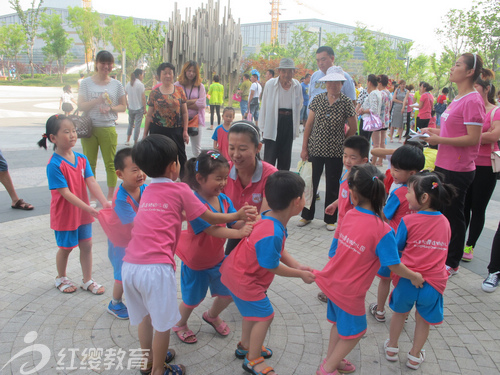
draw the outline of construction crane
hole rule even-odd
[[[271,2],[270,0],[271,8],[271,13],[270,11],[271,19],[271,43],[273,46],[276,42],[278,38],[278,34],[279,16],[280,15],[279,10],[280,0],[272,0]]]

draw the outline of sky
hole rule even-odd
[[[471,0],[421,0],[413,2],[397,0],[385,0],[381,1],[365,0],[316,1],[308,0],[280,0],[280,19],[287,20],[307,18],[316,18],[353,26],[358,22],[365,24],[370,29],[414,40],[414,48],[412,55],[423,53],[429,54],[434,52],[439,53],[441,49],[440,43],[435,34],[435,29],[441,26],[441,19],[451,9],[470,9],[472,4]],[[174,0],[146,0],[134,1],[112,0],[92,0],[92,6],[97,12],[143,18],[158,19],[164,21],[168,21],[172,14],[174,7]],[[243,23],[271,21],[269,13],[271,9],[270,0],[232,0],[230,4],[233,17]],[[192,12],[203,4],[207,4],[207,0],[183,0],[177,3],[184,20],[185,9],[191,7]],[[7,0],[1,0],[0,5],[0,15],[4,14],[13,13]],[[20,0],[21,6],[26,10],[31,4],[32,0]],[[75,0],[45,0],[45,6],[51,1],[73,4]],[[228,5],[228,0],[220,0],[221,15],[224,11],[224,7]],[[323,2],[323,7],[318,6]]]

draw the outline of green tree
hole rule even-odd
[[[73,40],[65,30],[63,26],[61,17],[57,14],[47,15],[49,14],[42,14],[41,26],[46,30],[39,35],[45,42],[46,44],[42,49],[45,55],[49,58],[56,60],[59,75],[62,83],[62,74],[64,73],[65,63],[72,57],[67,53],[71,47]]]
[[[69,23],[75,30],[84,46],[86,57],[87,70],[90,71],[90,67],[89,64],[95,54],[96,46],[102,35],[100,22],[101,18],[98,12],[93,11],[89,8],[73,7],[68,7],[68,19]]]
[[[291,39],[286,48],[287,50],[287,57],[294,59],[295,64],[303,63],[308,69],[314,69],[316,65],[314,52],[313,51],[313,46],[318,43],[318,38],[317,34],[307,31],[308,25],[299,25],[292,33]]]
[[[145,77],[145,81],[148,82],[148,80],[154,81],[153,79],[156,73],[157,68],[163,61],[162,49],[165,43],[166,30],[165,26],[162,26],[159,22],[154,25],[146,26],[140,26],[137,31],[136,38],[137,36],[137,41],[140,47],[142,56],[148,65],[147,73]]]
[[[18,24],[11,24],[9,25],[5,25],[0,27],[0,55],[5,59],[7,68],[9,67],[12,59],[16,64],[17,60],[17,57],[21,52],[27,48],[26,37],[24,30],[22,26]],[[18,79],[20,76],[18,74]]]
[[[31,68],[31,77],[34,78],[34,73],[33,52],[35,40],[39,26],[40,22],[40,16],[43,11],[41,7],[43,3],[43,0],[39,0],[38,6],[35,7],[36,0],[32,0],[31,8],[26,11],[23,11],[20,4],[20,0],[9,0],[9,3],[12,9],[15,10],[19,17],[22,26],[26,35],[27,49],[29,61],[29,64]]]
[[[354,50],[354,45],[349,38],[347,34],[326,33],[326,34],[322,43],[324,45],[329,46],[334,50],[335,54],[335,65],[343,66],[350,60],[352,59]]]
[[[451,53],[445,50],[438,58],[435,53],[430,56],[430,63],[431,71],[434,76],[435,82],[435,86],[438,91],[449,84],[449,73],[450,69],[454,62],[453,57]]]
[[[131,66],[135,68],[141,55],[141,50],[136,35],[139,28],[133,24],[133,18],[124,18],[113,15],[105,19],[105,33],[107,36],[107,41],[109,41],[113,47],[115,52],[120,53],[118,61],[121,61],[121,53],[124,48],[126,52],[126,59],[131,62]]]

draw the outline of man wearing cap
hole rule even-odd
[[[348,137],[355,134],[357,126],[355,109],[352,100],[340,91],[347,82],[342,68],[337,66],[331,66],[324,77],[320,78],[318,82],[325,83],[326,91],[315,96],[309,106],[310,112],[305,127],[301,155],[301,159],[312,162],[313,188],[313,194],[317,192],[321,176],[324,168],[326,182],[325,209],[338,198],[339,182],[343,168],[344,140]],[[314,218],[316,200],[313,201],[310,207],[305,207],[302,212],[302,218],[297,225],[302,227],[310,223]],[[327,230],[331,231],[335,230],[336,215],[324,213],[324,220]],[[347,132],[345,128],[346,122],[348,126]]]
[[[249,111],[255,124],[258,126],[259,113],[260,97],[262,93],[262,87],[259,82],[259,76],[260,76],[258,71],[254,69],[252,71],[250,92],[248,98],[249,107]]]
[[[335,56],[332,48],[328,46],[320,46],[316,52],[316,60],[319,69],[315,72],[313,74],[310,81],[309,90],[309,103],[312,103],[313,98],[318,94],[326,91],[326,87],[325,82],[320,82],[319,79],[325,76],[328,69],[332,66],[334,66]],[[349,74],[344,72],[345,81],[341,92],[351,99],[355,106],[356,97],[356,93],[353,80]]]
[[[280,61],[278,68],[279,76],[268,81],[265,86],[262,101],[262,105],[260,113],[260,122],[263,133],[264,151],[264,161],[272,165],[277,164],[278,170],[289,170],[291,164],[292,142],[297,137],[300,121],[300,112],[303,102],[302,89],[300,84],[297,80],[293,79],[295,68],[294,61],[289,58],[285,58]]]

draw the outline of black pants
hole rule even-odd
[[[365,138],[370,142],[371,138],[373,132],[371,131],[367,131],[363,130],[363,118],[361,118],[360,123],[359,131],[359,135]]]
[[[225,254],[225,255],[229,255],[232,251],[239,243],[242,240],[240,239],[228,239],[226,243]]]
[[[171,128],[159,126],[152,124],[150,126],[150,134],[161,134],[166,136],[171,139],[176,143],[178,150],[178,155],[180,166],[180,173],[179,177],[182,179],[184,175],[184,171],[187,158],[185,150],[185,145],[183,137],[183,128],[181,127]]]
[[[464,210],[465,204],[465,197],[468,189],[474,179],[475,171],[467,172],[458,172],[446,170],[436,166],[435,171],[442,173],[444,176],[444,182],[454,185],[457,191],[457,196],[452,200],[451,204],[443,209],[443,213],[449,221],[451,229],[451,240],[448,249],[448,254],[446,262],[446,265],[454,268],[458,267],[463,254],[466,227]]]
[[[404,136],[405,137],[407,137],[409,134],[409,130],[411,127],[410,128],[411,120],[411,112],[407,112],[407,116],[406,129]]]
[[[422,129],[428,127],[430,120],[431,119],[423,119],[417,118],[416,127],[420,129]]]
[[[499,272],[500,270],[500,222],[493,240],[490,259],[490,262],[488,266],[488,272],[491,273]]]
[[[292,147],[294,137],[293,120],[293,116],[291,112],[286,115],[279,114],[278,117],[277,133],[276,140],[264,139],[264,161],[274,166],[277,160],[277,170],[290,170]]]
[[[313,172],[313,201],[310,208],[304,208],[301,215],[303,219],[308,220],[314,219],[315,211],[316,199],[315,199],[322,173],[324,168],[325,170],[326,190],[324,206],[325,208],[332,203],[338,198],[339,190],[339,182],[342,172],[343,166],[343,162],[342,158],[309,157],[309,161],[312,162]],[[332,215],[324,214],[324,222],[328,224],[334,224],[337,220],[337,211]]]
[[[485,212],[496,185],[496,174],[494,174],[491,166],[476,166],[475,177],[466,194],[464,211],[465,217],[466,228],[469,227],[469,233],[466,245],[474,247],[483,229],[485,220]]]
[[[220,110],[220,105],[210,105],[210,114],[211,126],[213,126],[214,120],[214,108],[217,115],[218,125],[222,124],[221,123]]]

